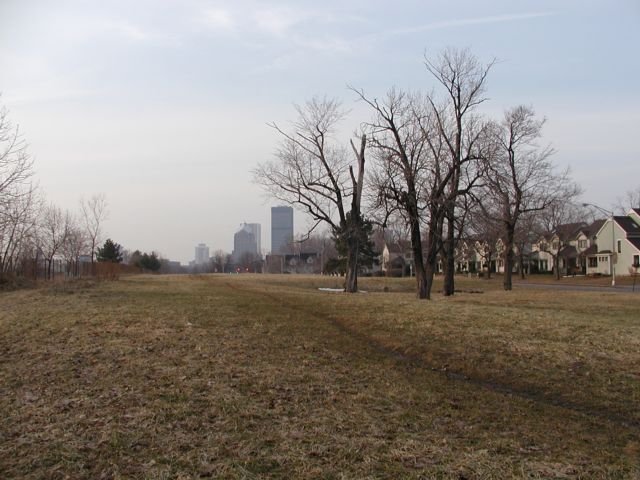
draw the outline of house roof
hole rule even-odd
[[[598,219],[593,222],[589,225],[582,229],[582,232],[589,237],[590,237],[596,234],[602,227],[607,220],[605,219]]]
[[[574,223],[571,223],[560,225],[556,228],[556,233],[561,239],[565,240],[573,238],[578,235],[579,232],[589,226],[584,222],[578,222]]]
[[[560,250],[558,255],[564,258],[574,258],[578,257],[578,253],[575,247],[573,246],[566,246]]]
[[[387,248],[389,251],[389,253],[396,254],[403,254],[408,251],[412,248],[411,242],[408,240],[397,240],[399,241],[386,243]]]
[[[627,238],[628,241],[639,251],[640,251],[640,238]]]
[[[627,235],[631,234],[632,235],[640,235],[640,226],[634,220],[627,216],[615,216],[614,218],[617,224],[624,230]]]
[[[635,212],[636,215],[640,216],[640,208],[634,208],[630,209],[634,212]]]
[[[596,244],[592,244],[592,245],[582,252],[581,252],[580,256],[585,257],[586,257],[597,254],[598,253],[597,246]]]

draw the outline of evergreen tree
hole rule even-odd
[[[161,266],[160,260],[154,251],[150,254],[144,253],[138,262],[138,266],[143,269],[152,271],[154,272],[159,270]]]
[[[372,222],[360,216],[359,221],[355,221],[351,212],[347,212],[345,224],[343,228],[333,230],[333,240],[339,255],[339,259],[330,259],[325,266],[326,271],[331,272],[344,272],[347,268],[347,258],[349,247],[348,241],[355,239],[357,240],[358,250],[357,264],[359,269],[364,267],[369,268],[378,263],[379,252],[374,251],[374,245],[371,239],[373,228]]]
[[[122,246],[110,239],[107,239],[102,247],[98,247],[97,258],[98,262],[107,262],[118,263],[122,262],[123,257],[122,252]]]
[[[131,255],[129,261],[129,265],[141,268],[140,262],[142,258],[142,252],[139,250],[135,250]]]

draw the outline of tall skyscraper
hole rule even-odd
[[[250,254],[255,258],[259,257],[259,254],[257,246],[256,238],[253,232],[254,228],[249,224],[243,223],[238,231],[234,235],[234,249],[232,255],[235,262],[240,262],[244,254]],[[252,224],[259,226],[259,224]]]
[[[209,263],[209,247],[205,244],[201,243],[195,247],[195,265],[203,265]]]
[[[254,236],[256,244],[257,249],[257,253],[262,256],[261,245],[261,225],[258,223],[250,223],[246,224],[245,222],[245,225],[249,227]]]
[[[292,253],[293,249],[292,243],[293,241],[293,208],[288,206],[271,207],[271,254],[279,254]]]

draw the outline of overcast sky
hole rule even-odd
[[[250,170],[260,161],[271,158],[277,138],[266,122],[285,122],[294,117],[293,105],[318,94],[341,98],[351,112],[353,125],[369,117],[345,86],[351,84],[379,97],[391,86],[431,89],[434,85],[422,65],[423,55],[435,54],[446,46],[468,47],[482,60],[500,59],[489,76],[487,114],[498,115],[506,108],[524,102],[546,117],[545,140],[555,146],[558,166],[571,166],[574,178],[585,188],[584,200],[608,207],[625,191],[640,186],[640,154],[636,143],[640,130],[640,8],[639,0],[599,1],[375,1],[236,1],[160,0],[60,1],[0,0],[0,99],[24,133],[35,161],[38,179],[49,200],[64,208],[75,209],[79,198],[104,191],[111,211],[106,233],[127,248],[158,251],[169,258],[186,262],[194,258],[194,246],[200,242],[231,252],[234,233],[242,221],[262,223],[263,247],[270,248],[270,203],[251,181]],[[305,228],[304,217],[296,215],[296,231]]]

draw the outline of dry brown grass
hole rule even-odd
[[[352,295],[319,292],[317,286],[337,286],[340,279],[290,276],[208,276],[180,277],[129,277],[117,282],[4,293],[0,297],[0,478],[639,478],[640,447],[640,297],[621,294],[541,291],[502,292],[489,281],[460,280],[462,290],[485,290],[427,302],[414,300],[409,279],[362,279],[362,287],[371,293]]]

